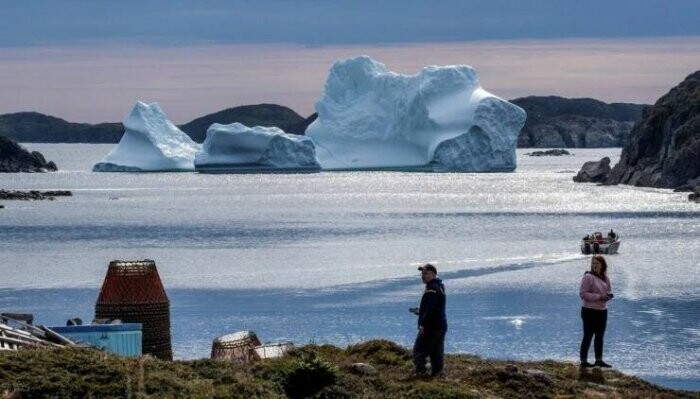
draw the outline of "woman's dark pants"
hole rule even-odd
[[[444,346],[445,331],[439,330],[431,331],[427,330],[422,334],[418,334],[415,341],[413,349],[413,358],[416,374],[426,374],[426,357],[430,357],[432,375],[436,375],[440,373],[443,368]]]
[[[604,334],[606,329],[607,319],[607,309],[603,310],[594,309],[582,307],[581,312],[581,317],[583,321],[583,331],[584,333],[580,348],[580,360],[583,362],[587,361],[588,353],[592,339],[595,335],[594,344],[595,360],[603,360],[603,350]]]

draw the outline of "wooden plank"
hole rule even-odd
[[[17,345],[26,346],[36,346],[39,344],[38,343],[10,337],[6,337],[0,336],[0,342]]]
[[[75,342],[55,332],[47,327],[43,326],[39,326],[45,333],[47,337],[53,339],[54,341],[58,341],[59,344],[70,346],[74,346]]]
[[[22,330],[17,329],[7,325],[3,324],[0,323],[0,330],[18,331],[18,332],[20,331],[28,335],[32,335],[29,332]]]
[[[17,340],[21,340],[25,342],[30,342],[35,344],[57,346],[63,346],[54,343],[34,336],[30,334],[27,335],[25,331],[11,329],[9,330],[0,330],[0,338],[5,338],[3,337],[12,338]]]
[[[18,320],[11,320],[15,323],[20,326],[24,330],[29,332],[33,335],[38,337],[39,338],[45,338],[44,333],[44,331],[34,325],[28,324]]]
[[[56,344],[52,342],[37,340],[30,340],[19,338],[0,336],[0,341],[8,343],[26,346],[44,346],[61,347],[65,347],[62,345]]]

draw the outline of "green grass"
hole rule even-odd
[[[284,357],[241,366],[206,359],[200,360],[167,362],[148,357],[124,358],[89,349],[46,349],[15,352],[0,352],[0,398],[14,394],[22,398],[328,398],[424,398],[428,399],[485,398],[700,398],[700,394],[664,389],[613,370],[580,370],[573,364],[551,361],[529,362],[509,362],[489,360],[469,355],[447,355],[444,376],[433,379],[411,377],[412,367],[410,351],[389,341],[373,340],[342,349],[327,345],[309,345],[295,350]],[[356,362],[369,363],[378,370],[374,375],[357,374],[351,367]]]

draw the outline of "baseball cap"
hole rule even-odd
[[[427,271],[431,271],[436,274],[437,274],[437,270],[436,267],[429,263],[419,267],[418,266],[418,270],[422,271],[427,270]]]

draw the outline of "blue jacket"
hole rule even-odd
[[[434,331],[438,330],[447,331],[447,321],[445,309],[446,301],[446,295],[444,285],[440,279],[436,278],[426,284],[426,288],[422,297],[419,309],[418,326],[423,328],[428,331]]]

